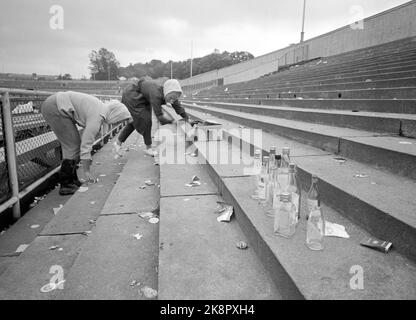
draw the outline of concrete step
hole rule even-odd
[[[408,72],[414,70],[416,67],[414,60],[403,65],[393,66],[385,66],[369,68],[361,68],[358,70],[351,70],[344,72],[341,70],[333,70],[320,73],[305,69],[304,74],[298,75],[293,73],[291,77],[283,76],[284,75],[275,76],[267,81],[267,82],[261,79],[257,79],[247,82],[227,85],[228,89],[248,88],[255,87],[255,88],[271,86],[282,83],[296,83],[302,81],[314,82],[321,81],[327,81],[330,79],[344,81],[352,77],[361,77],[365,76],[370,78],[391,73]],[[216,92],[216,88],[201,91],[200,95],[207,92]]]
[[[360,89],[383,88],[408,87],[416,87],[416,76],[412,77],[394,79],[372,80],[368,78],[362,81],[356,82],[346,82],[326,84],[299,85],[297,84],[284,84],[270,88],[248,89],[242,88],[238,90],[223,92],[222,95],[237,97],[240,95],[246,96],[256,94],[265,94],[273,97],[280,93],[289,92],[287,91],[296,92],[325,91],[344,90]],[[221,93],[210,95],[212,97],[221,95]]]
[[[99,183],[92,185],[87,185],[88,189],[85,193],[76,191],[75,195],[62,197],[57,194],[58,189],[51,192],[30,211],[1,236],[2,259],[0,257],[0,266],[3,266],[3,270],[0,274],[0,299],[31,299],[39,299],[46,300],[55,299],[59,294],[61,288],[47,292],[42,292],[41,288],[50,282],[59,279],[65,280],[70,270],[89,235],[95,227],[93,222],[98,216],[119,175],[122,168],[120,160],[115,161],[112,152],[112,144],[108,143],[94,155],[93,160],[92,172],[100,178]],[[29,245],[22,253],[16,253],[16,246],[23,244]],[[63,207],[55,215],[53,209],[58,208],[62,203]],[[33,230],[32,225],[40,225]],[[105,177],[99,176],[103,174],[107,175]],[[51,247],[57,247],[53,251]]]
[[[338,79],[334,79],[328,76],[327,78],[323,79],[304,81],[302,78],[297,81],[280,81],[266,85],[262,85],[260,84],[254,87],[246,87],[242,86],[234,89],[243,89],[247,92],[253,90],[265,90],[279,88],[279,87],[292,85],[295,86],[332,85],[348,83],[360,83],[365,82],[368,80],[375,82],[391,80],[397,80],[405,78],[414,78],[416,75],[416,68],[415,70],[378,74],[369,74],[358,76],[351,76],[347,78]],[[217,92],[222,92],[226,89],[222,86],[222,87],[217,89]]]
[[[415,241],[415,216],[412,209],[416,204],[412,198],[416,185],[414,180],[402,177],[376,169],[350,159],[345,163],[341,165],[333,159],[337,156],[274,134],[263,132],[261,145],[256,145],[252,137],[245,137],[241,135],[241,130],[237,128],[238,124],[229,122],[224,125],[228,129],[225,134],[224,139],[238,147],[242,147],[248,153],[254,154],[254,148],[263,149],[265,154],[272,144],[280,149],[286,146],[291,147],[292,157],[299,167],[300,173],[300,178],[305,190],[309,188],[311,174],[320,174],[322,186],[327,192],[326,202],[352,220],[370,232],[377,235],[381,238],[397,238],[396,245],[402,253],[414,258],[416,249],[412,248]],[[221,150],[213,154],[213,159],[209,158],[209,162],[214,169],[221,173],[221,177],[236,176],[245,176],[244,172],[218,165],[212,165],[219,162],[215,154],[230,153],[223,145]],[[201,119],[207,116],[199,112],[191,111],[192,116]],[[354,175],[363,173],[369,176],[364,180],[357,179]],[[386,223],[380,223],[380,216],[384,219],[393,219],[393,222]],[[367,212],[367,216],[362,216],[361,208]],[[412,233],[411,239],[406,237]],[[397,204],[406,203],[403,206]],[[221,120],[214,117],[214,120]]]
[[[243,104],[236,104],[216,102],[195,101],[196,104],[204,106],[211,106],[227,110],[231,110],[292,120],[323,124],[333,126],[350,128],[375,132],[386,133],[398,136],[399,135],[410,138],[416,138],[416,115],[392,113],[358,112],[318,109],[309,110],[311,109],[285,107],[263,106]]]
[[[287,85],[302,82],[311,82],[316,83],[322,81],[328,81],[331,79],[338,82],[344,82],[348,79],[355,77],[367,77],[364,81],[368,79],[392,73],[394,74],[413,71],[416,69],[416,65],[413,61],[411,64],[407,64],[403,66],[391,67],[381,67],[370,69],[350,70],[349,72],[343,73],[339,70],[335,70],[327,73],[320,74],[307,70],[304,74],[291,77],[277,77],[267,82],[262,81],[262,79],[258,79],[247,82],[232,84],[226,86],[229,90],[249,88],[263,88],[272,87],[278,84],[285,84]],[[220,90],[216,87],[215,88],[200,91],[195,95],[203,97],[220,91],[222,94],[224,89]]]
[[[344,90],[319,91],[289,92],[279,94],[279,98],[297,98],[312,99],[316,98],[331,99],[337,99],[335,98],[344,99],[416,99],[416,87],[401,87],[399,88],[376,88],[366,89]]]
[[[171,164],[161,162],[161,208],[159,270],[159,299],[168,300],[280,300],[282,296],[256,255],[251,245],[247,250],[238,250],[236,244],[247,239],[234,219],[227,223],[218,221],[215,212],[217,201],[221,201],[217,188],[206,171],[206,166],[197,164],[192,157],[187,157],[186,164],[177,163]],[[195,174],[200,178],[201,186],[192,188],[186,186]]]
[[[145,148],[138,133],[134,131],[124,145],[128,150],[122,158],[126,163],[117,182],[109,195],[107,195],[105,203],[96,221],[96,226],[83,247],[82,251],[68,274],[64,288],[55,299],[72,300],[86,300],[90,299],[99,300],[107,299],[116,300],[145,300],[149,299],[140,291],[145,287],[149,287],[157,291],[158,245],[159,224],[151,224],[137,214],[147,212],[158,207],[159,201],[159,167],[155,165],[154,159],[143,152]],[[149,186],[144,183],[150,179],[154,185]],[[139,233],[142,237],[136,238]],[[139,188],[146,185],[145,189]]]
[[[266,99],[270,98],[287,99],[294,99],[298,98],[307,99],[353,99],[416,99],[416,87],[401,87],[399,88],[371,88],[359,89],[343,90],[343,89],[311,91],[294,91],[290,90],[286,91],[268,92],[240,93],[236,94],[232,93],[228,94],[224,93],[218,95],[202,96],[196,96],[200,99],[207,96],[210,99],[220,99],[223,97],[229,97],[238,99],[242,99],[246,98],[251,99]]]
[[[224,200],[234,206],[236,220],[259,258],[269,273],[284,299],[414,299],[416,295],[416,268],[414,250],[411,259],[401,254],[409,243],[414,243],[414,216],[412,224],[413,239],[399,239],[397,227],[400,223],[397,218],[380,219],[382,213],[387,218],[387,212],[381,213],[380,206],[390,206],[389,213],[396,214],[397,209],[390,200],[394,198],[380,200],[384,197],[368,190],[368,182],[353,181],[351,174],[363,169],[362,165],[351,161],[347,161],[347,167],[340,166],[331,157],[309,147],[298,148],[298,144],[293,148],[295,161],[299,166],[302,186],[302,218],[298,224],[295,236],[290,240],[274,236],[272,228],[273,222],[265,215],[263,209],[250,197],[255,188],[254,178],[244,173],[244,164],[220,164],[217,156],[229,152],[229,145],[226,139],[222,141],[196,142],[195,146],[198,150],[198,162],[207,163],[210,176],[215,182]],[[310,251],[305,244],[306,225],[305,208],[306,181],[303,176],[307,173],[319,174],[324,216],[327,220],[344,225],[351,239],[325,238],[325,250],[319,253]],[[365,236],[395,235],[395,249],[387,255],[362,247],[358,244]],[[370,176],[376,180],[378,191],[391,193],[390,179],[381,172],[378,176],[373,169]],[[364,285],[362,290],[355,290],[351,285],[353,268],[358,266],[364,273]],[[290,141],[274,135],[267,135],[262,137],[264,150],[270,141],[280,149]],[[237,140],[238,147],[232,151],[239,154],[243,162],[251,154],[244,152]],[[416,186],[412,181],[406,181],[414,187],[406,191],[406,197],[413,202],[409,208],[414,207],[415,203],[409,196]],[[396,176],[392,186],[402,188]],[[370,210],[368,203],[378,207],[377,212]],[[204,114],[191,111],[191,115],[198,118]],[[345,213],[333,208],[334,203],[339,203],[335,207],[346,209]],[[407,208],[403,208],[401,219],[408,215]],[[397,190],[397,195],[403,195],[403,191]],[[375,228],[371,228],[374,223],[379,225]],[[360,225],[359,220],[364,223],[365,227]],[[215,155],[211,157],[212,149]],[[372,229],[370,234],[367,229]]]
[[[212,102],[219,102],[243,104],[260,105],[295,108],[314,109],[318,109],[372,112],[408,114],[416,114],[416,99],[271,99],[253,99],[255,98],[237,99],[230,98],[212,99],[205,98],[201,100],[205,103]],[[201,101],[197,97],[193,99],[187,98],[189,102]]]
[[[412,179],[416,179],[416,146],[414,139],[394,136],[388,136],[367,131],[345,128],[341,128],[318,124],[314,124],[291,120],[273,118],[266,116],[235,111],[212,107],[192,105],[185,105],[190,109],[211,114],[249,127],[262,129],[269,132],[333,153],[394,173]]]
[[[414,53],[412,55],[403,57],[398,55],[394,60],[377,62],[362,60],[360,59],[358,63],[352,60],[343,60],[346,62],[330,65],[322,63],[310,66],[305,66],[284,71],[259,80],[252,80],[252,82],[258,82],[262,84],[266,84],[276,80],[276,79],[283,80],[293,80],[297,78],[306,78],[328,76],[333,76],[341,78],[353,73],[372,72],[379,73],[382,69],[385,72],[396,70],[406,71],[407,70],[404,68],[411,69],[415,62],[415,56]]]

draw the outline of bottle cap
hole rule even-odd
[[[276,147],[275,146],[271,146],[270,149],[270,153],[272,153],[272,152],[276,153]]]
[[[290,148],[288,147],[283,147],[282,152],[283,153],[290,153]]]

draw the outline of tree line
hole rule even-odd
[[[89,68],[91,72],[91,80],[117,80],[121,77],[130,78],[135,77],[139,78],[148,76],[154,79],[165,77],[172,77],[178,79],[183,79],[191,77],[191,64],[192,66],[192,76],[214,70],[219,69],[255,58],[251,53],[243,51],[238,51],[230,53],[226,51],[220,53],[217,49],[212,53],[200,58],[189,59],[184,61],[176,62],[172,61],[164,62],[160,60],[152,60],[146,63],[140,63],[130,64],[125,67],[121,67],[114,53],[102,47],[99,51],[94,50],[89,54],[90,64]]]

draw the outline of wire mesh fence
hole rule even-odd
[[[62,153],[60,144],[56,136],[39,111],[42,103],[47,97],[53,93],[42,92],[36,93],[30,91],[18,90],[7,90],[10,102],[5,108],[1,107],[0,112],[1,117],[0,128],[0,206],[13,196],[19,197],[10,185],[10,174],[7,162],[11,159],[7,155],[6,135],[5,130],[11,130],[14,139],[13,152],[15,156],[13,160],[16,164],[16,169],[17,177],[18,189],[20,193],[29,186],[33,186],[34,183],[55,169],[60,165],[62,158]],[[115,126],[103,125],[97,137],[96,143],[101,146],[112,136],[120,130],[126,123]],[[6,109],[11,115],[12,128],[5,127],[3,113]],[[110,100],[120,100],[120,97],[114,96],[96,95],[101,101],[106,102]],[[6,91],[0,91],[0,101],[2,101]]]
[[[12,113],[12,120],[14,133],[19,191],[22,190],[55,168],[60,165],[61,155],[60,144],[50,127],[45,121],[39,112],[39,108],[41,104],[48,96],[17,96],[11,95],[10,100],[10,106]]]

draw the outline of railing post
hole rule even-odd
[[[13,124],[12,117],[9,92],[3,93],[3,115],[4,131],[5,141],[6,159],[8,167],[9,184],[12,190],[12,196],[18,198],[17,202],[13,206],[13,217],[18,220],[21,216],[20,206],[19,191],[19,186],[17,168],[17,161],[15,145]]]

